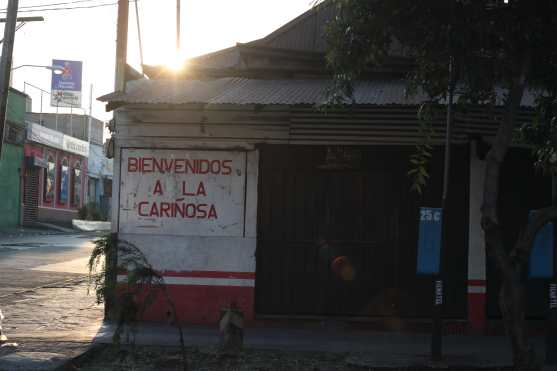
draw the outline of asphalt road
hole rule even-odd
[[[93,241],[96,236],[89,234],[66,234],[62,235],[39,235],[0,239],[0,303],[5,305],[16,298],[14,294],[28,289],[79,278],[88,274],[87,263],[90,253],[94,246]]]

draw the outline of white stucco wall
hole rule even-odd
[[[468,266],[468,280],[486,280],[486,263],[485,240],[484,233],[481,227],[481,207],[483,200],[483,190],[485,174],[485,161],[480,160],[477,156],[476,151],[476,143],[472,143],[470,153],[470,179],[469,202],[469,243]],[[485,293],[485,286],[481,291]]]
[[[90,143],[89,149],[88,166],[88,171],[89,175],[98,178],[105,177],[112,178],[113,172],[113,160],[105,157],[103,146],[98,144]]]
[[[119,238],[130,242],[139,247],[156,270],[163,272],[205,271],[226,272],[255,272],[257,198],[258,154],[256,150],[244,150],[220,148],[188,148],[187,143],[183,143],[181,149],[157,148],[155,144],[148,148],[122,148],[119,154],[122,160],[120,168],[119,187],[118,216],[113,227],[119,232]],[[141,157],[206,159],[224,162],[232,168],[231,174],[161,174],[157,172],[128,172],[128,160],[130,156],[136,158]],[[170,202],[177,199],[187,203],[214,205],[219,218],[184,218],[180,215],[174,216],[169,212],[162,216],[146,217],[151,203]],[[205,191],[198,195],[183,196],[179,194],[183,191],[182,182],[194,184],[187,186],[187,193],[194,193],[201,182]],[[158,180],[162,191],[154,192]]]

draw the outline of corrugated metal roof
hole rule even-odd
[[[334,20],[339,10],[333,1],[325,1],[313,7],[263,38],[249,42],[245,45],[254,46],[259,46],[289,50],[319,53],[324,53],[327,51],[326,30],[328,23]],[[401,57],[408,56],[407,52],[395,39],[388,54],[394,57]]]
[[[99,98],[101,101],[131,104],[217,104],[248,105],[260,104],[267,105],[318,105],[326,102],[327,92],[331,85],[331,80],[269,80],[228,77],[226,78],[199,80],[138,80],[127,82],[125,93],[112,93]],[[425,94],[417,94],[411,97],[407,97],[407,83],[402,80],[379,80],[377,81],[359,81],[354,83],[354,103],[358,105],[416,105],[426,100]],[[529,107],[534,105],[535,94],[529,93],[524,96],[522,105]],[[497,103],[502,105],[503,95],[502,91]]]
[[[337,14],[333,2],[327,1],[310,9],[265,37],[261,39],[250,42],[251,45],[259,45],[283,49],[308,51],[317,52],[326,52],[326,42],[324,37],[326,24]]]
[[[324,53],[328,50],[325,34],[325,29],[327,25],[335,16],[338,10],[332,1],[325,1],[313,7],[261,39],[257,39],[246,43],[240,43],[235,46],[192,58],[188,62],[192,68],[211,69],[250,69],[249,62],[247,65],[243,54],[246,50],[253,51],[258,49],[268,51],[279,51],[284,52],[289,51],[295,53],[300,52],[313,54],[322,59],[322,64],[325,65]],[[389,53],[393,57],[403,57],[408,55],[403,47],[395,40]],[[159,78],[164,75],[164,68],[158,65],[159,73],[149,73],[149,77]],[[272,61],[266,60],[267,56],[263,58],[263,62],[266,67],[274,67]],[[261,64],[252,67],[261,68]],[[260,58],[257,63],[263,63]]]
[[[240,52],[238,46],[234,46],[229,48],[224,49],[214,52],[206,54],[191,59],[187,62],[192,66],[196,66],[206,68],[227,68],[238,67],[240,64]]]

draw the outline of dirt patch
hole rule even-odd
[[[229,355],[219,352],[218,347],[188,347],[186,351],[188,361],[189,371],[339,371],[343,370],[358,371],[368,370],[368,368],[355,367],[346,364],[346,355],[314,352],[293,352],[262,350],[246,350],[237,355]],[[108,345],[97,349],[89,356],[85,355],[75,360],[63,370],[95,371],[104,370],[108,371],[147,370],[157,370],[166,371],[183,370],[182,356],[179,347],[168,347],[136,346],[135,350],[130,347],[120,347],[112,345]]]
[[[314,352],[261,350],[248,349],[236,355],[223,354],[217,347],[187,347],[186,351],[187,355],[188,371],[365,371],[391,371],[395,370],[406,371],[434,370],[430,367],[364,367],[351,365],[349,361],[349,354]],[[175,347],[138,346],[134,348],[127,346],[103,345],[95,347],[89,352],[75,359],[59,371],[126,371],[130,370],[139,371],[155,370],[162,371],[184,371],[180,349]],[[488,367],[484,368],[468,367],[444,367],[444,371],[510,371],[506,368]]]

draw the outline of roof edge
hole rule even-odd
[[[313,5],[310,9],[293,19],[264,37],[259,39],[254,40],[247,43],[247,45],[251,44],[254,46],[258,45],[258,44],[271,41],[282,35],[297,25],[321,10],[326,7],[333,6],[332,2],[329,0],[325,0],[317,4]]]

